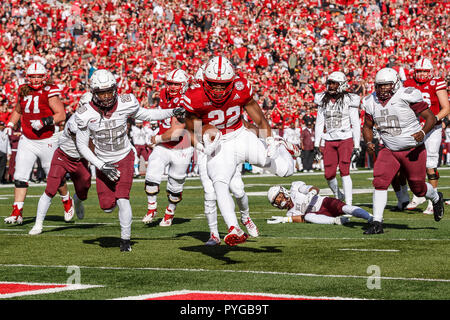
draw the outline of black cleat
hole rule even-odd
[[[120,239],[120,251],[123,252],[127,252],[132,251],[131,246],[131,241],[128,239]]]
[[[437,203],[433,203],[433,212],[435,221],[438,222],[443,218],[444,214],[444,204],[443,195],[440,191],[439,193],[438,191],[439,199]]]
[[[410,201],[404,202],[400,204],[400,207],[398,203],[397,206],[391,209],[392,212],[403,212],[406,208],[409,203],[409,202]]]
[[[369,226],[369,228],[362,234],[379,234],[384,233],[383,228],[383,227],[382,223],[377,221],[373,221]]]

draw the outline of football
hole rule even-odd
[[[202,140],[209,139],[209,142],[212,142],[214,139],[214,137],[218,131],[218,129],[214,126],[210,124],[205,124],[207,125],[202,125]]]

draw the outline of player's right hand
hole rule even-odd
[[[220,140],[222,136],[222,134],[220,130],[219,130],[215,133],[214,137],[214,141],[213,139],[212,141],[208,139],[204,140],[204,153],[209,156],[213,154],[215,152],[219,145]]]
[[[12,130],[14,126],[15,125],[11,122],[10,121],[7,125],[7,128],[6,126],[5,131],[8,136],[11,135],[12,135]]]
[[[109,179],[114,182],[118,181],[120,177],[120,173],[117,169],[117,165],[116,164],[106,163],[100,169],[108,178]]]

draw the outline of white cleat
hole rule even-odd
[[[243,223],[247,230],[249,235],[252,237],[257,237],[259,236],[259,232],[257,227],[254,223],[250,217],[246,217],[248,218],[241,218],[241,222]]]
[[[411,201],[406,207],[407,210],[412,210],[416,208],[427,200],[426,199],[425,197],[418,197],[414,195],[412,200]]]
[[[84,218],[85,211],[83,203],[84,202],[78,199],[79,200],[74,200],[74,204],[75,212],[77,216],[80,220]]]
[[[4,219],[4,222],[7,224],[14,224],[21,225],[23,222],[23,217],[20,215],[16,215],[18,216],[11,216]]]
[[[34,225],[32,229],[29,231],[29,235],[37,235],[41,234],[43,229],[42,226],[36,225]]]
[[[160,221],[159,225],[163,227],[167,227],[171,226],[173,221],[174,215],[175,214],[171,214],[165,213],[164,218]]]
[[[207,246],[215,246],[220,245],[220,238],[212,233],[211,232],[209,240],[204,244]]]
[[[155,209],[148,209],[148,211],[147,213],[142,220],[142,221],[144,224],[148,224],[152,222],[154,218],[157,214],[157,210]]]
[[[70,196],[70,199],[66,201],[63,201],[64,211],[64,220],[67,222],[71,221],[75,213],[73,202],[72,198]]]
[[[423,212],[423,214],[430,215],[434,214],[433,204],[431,200],[428,200],[428,204],[426,209]]]
[[[448,200],[446,201],[445,202],[446,205],[450,205],[450,200]]]

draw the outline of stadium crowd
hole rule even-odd
[[[121,93],[133,92],[145,108],[158,107],[159,91],[163,85],[165,74],[175,68],[182,68],[192,75],[211,56],[219,54],[227,56],[236,67],[237,71],[252,82],[256,99],[263,109],[273,128],[284,129],[293,125],[299,127],[309,120],[314,121],[316,110],[313,104],[314,94],[325,89],[326,75],[338,70],[346,73],[352,91],[362,97],[372,91],[374,74],[384,66],[394,67],[405,80],[418,58],[427,57],[432,61],[436,75],[449,79],[448,32],[450,4],[445,1],[411,0],[381,1],[320,1],[254,0],[208,1],[186,0],[158,1],[93,0],[87,1],[23,0],[4,0],[0,9],[0,63],[2,71],[0,75],[0,121],[6,124],[17,101],[16,90],[24,80],[26,67],[33,61],[42,62],[51,73],[52,80],[62,88],[62,98],[68,115],[75,110],[80,96],[86,91],[88,77],[96,68],[107,68],[115,72]]]

